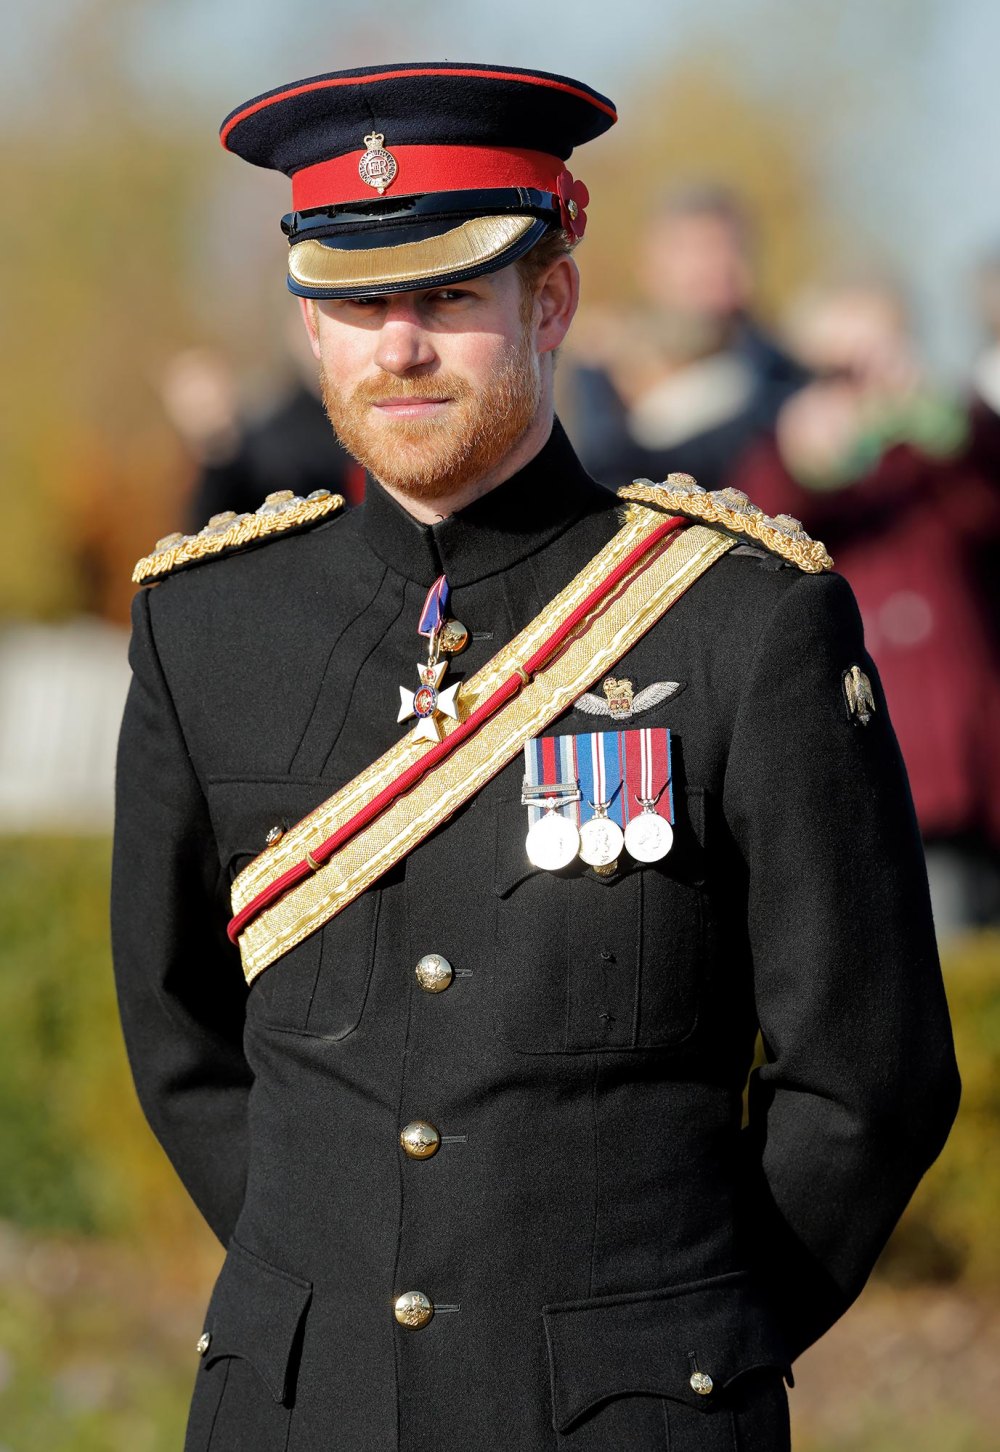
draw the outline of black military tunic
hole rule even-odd
[[[672,728],[677,841],[667,858],[647,866],[623,858],[616,874],[538,872],[526,859],[520,759],[352,906],[246,986],[225,932],[229,884],[277,825],[291,825],[398,740],[399,685],[413,689],[424,647],[415,630],[427,587],[446,572],[455,614],[474,635],[448,679],[466,678],[539,611],[618,528],[618,501],[583,474],[559,427],[539,457],[476,504],[431,528],[419,525],[376,486],[355,513],[170,577],[135,600],[132,685],[121,742],[113,920],[122,1019],[139,1094],[154,1130],[228,1253],[206,1317],[187,1443],[189,1452],[539,1452],[562,1448],[601,1452],[780,1452],[788,1437],[783,1372],[855,1297],[920,1175],[938,1152],[956,1109],[957,1079],[917,835],[903,769],[848,585],[742,552],[719,560],[621,663],[636,689],[670,679],[682,688],[635,723]],[[866,726],[847,711],[841,680],[857,664],[873,681],[877,711]],[[435,1312],[416,1330],[396,1322],[394,1300],[421,1291]],[[399,1132],[415,1120],[442,1139],[432,1157],[408,1154]],[[741,1132],[741,1096],[760,1024],[766,1052]],[[555,734],[593,731],[593,719],[571,709],[549,728]],[[443,982],[427,976],[428,954],[446,961]]]

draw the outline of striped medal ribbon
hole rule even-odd
[[[630,855],[639,862],[652,863],[665,857],[673,845],[674,808],[671,763],[671,738],[669,728],[647,728],[625,732],[626,809],[628,817],[624,833],[624,844]],[[632,805],[633,799],[641,810],[636,814]]]
[[[526,839],[526,850],[530,863],[543,870],[558,871],[574,861],[580,849],[579,814],[580,792],[575,764],[574,737],[542,737],[527,741],[524,746],[525,776],[522,791],[522,804],[528,807],[529,829]]]

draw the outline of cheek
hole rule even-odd
[[[519,339],[502,333],[469,332],[440,339],[438,350],[442,368],[465,378],[473,388],[484,388],[519,350]]]
[[[320,364],[327,381],[339,391],[350,391],[353,386],[372,371],[372,341],[370,335],[359,329],[336,329],[328,326],[321,328],[319,340]]]

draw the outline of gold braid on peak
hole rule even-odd
[[[797,519],[787,515],[768,516],[741,491],[731,488],[710,492],[699,486],[691,475],[672,472],[661,485],[644,478],[618,490],[619,497],[630,502],[677,514],[750,540],[808,573],[820,573],[833,569],[833,561],[822,542],[811,539]]]
[[[297,497],[290,489],[269,494],[256,512],[238,514],[230,510],[213,516],[202,530],[193,535],[171,534],[159,540],[151,553],[140,560],[133,571],[132,580],[135,584],[153,583],[176,570],[303,526],[314,524],[344,508],[343,496],[324,490],[314,491],[305,498]]]

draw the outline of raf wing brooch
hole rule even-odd
[[[575,709],[597,716],[606,716],[614,720],[628,720],[634,715],[647,710],[678,693],[683,688],[680,682],[655,682],[635,693],[632,680],[608,676],[602,684],[605,700],[591,692],[584,693],[575,703]]]
[[[192,535],[174,533],[159,540],[151,553],[139,561],[131,578],[135,584],[154,583],[176,570],[243,548],[274,536],[317,523],[341,510],[344,505],[343,496],[319,489],[303,499],[286,489],[270,494],[255,512],[238,514],[230,510],[213,516],[202,530]]]

